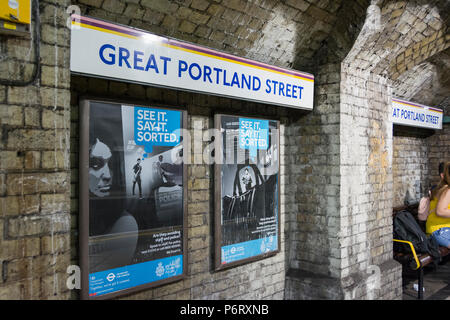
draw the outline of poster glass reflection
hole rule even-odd
[[[184,251],[186,238],[185,227],[185,168],[182,155],[183,145],[181,130],[185,126],[186,116],[184,111],[179,110],[91,100],[83,100],[81,109],[80,152],[80,206],[81,210],[80,237],[82,272],[82,298],[106,298],[161,284],[179,279],[185,274],[186,261]]]
[[[216,128],[220,131],[219,136],[216,140],[216,151],[218,155],[215,168],[216,216],[215,236],[216,246],[215,252],[216,269],[221,269],[251,261],[261,259],[279,252],[280,247],[279,220],[279,122],[275,120],[260,119],[227,115],[216,115],[215,120]]]

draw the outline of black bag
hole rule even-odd
[[[441,258],[439,248],[439,246],[434,238],[427,238],[426,234],[422,230],[410,212],[404,210],[399,212],[395,215],[393,223],[394,233],[394,239],[409,241],[413,244],[416,253],[422,253],[429,254],[433,259],[434,264],[437,265]],[[410,247],[407,245],[396,242],[395,241],[394,246],[395,252],[412,253]]]

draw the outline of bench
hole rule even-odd
[[[428,254],[420,253],[416,253],[416,252],[411,242],[401,240],[397,239],[393,239],[393,241],[401,244],[408,245],[411,249],[412,253],[407,254],[399,252],[394,251],[394,259],[402,264],[402,266],[406,266],[412,270],[417,270],[418,282],[418,299],[423,299],[423,274],[424,276],[423,268],[433,262],[433,258]],[[393,217],[399,211],[406,210],[413,214],[413,215],[423,230],[425,229],[425,224],[417,220],[417,213],[418,203],[416,204],[406,205],[398,207],[393,208]],[[450,249],[443,247],[439,247],[441,258],[446,256],[450,254]]]

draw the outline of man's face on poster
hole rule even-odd
[[[99,197],[109,196],[112,184],[112,173],[109,166],[109,162],[111,158],[112,154],[110,149],[107,145],[102,142],[97,138],[96,143],[92,146],[89,157],[89,188],[90,192]]]

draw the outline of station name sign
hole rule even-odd
[[[407,101],[394,98],[392,100],[392,108],[390,116],[391,120],[395,124],[418,127],[426,128],[431,129],[442,129],[443,114],[442,110]]]
[[[228,97],[294,108],[313,110],[314,76],[306,73],[274,66],[221,52],[189,43],[163,37],[132,28],[78,15],[72,15],[70,70],[74,73],[143,84]]]

